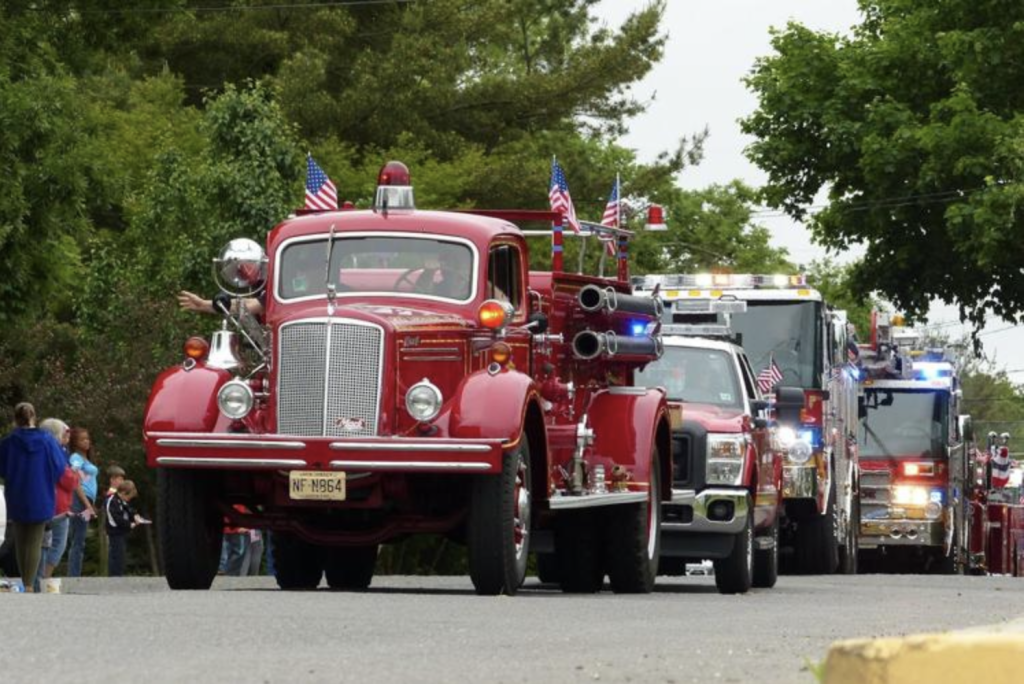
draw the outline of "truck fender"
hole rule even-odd
[[[465,377],[455,391],[448,419],[448,432],[451,438],[495,438],[504,439],[513,444],[517,442],[526,423],[527,411],[532,402],[539,405],[539,388],[531,377],[518,371],[504,369],[493,375],[486,370],[477,371]],[[530,444],[535,449],[542,448],[543,444]]]
[[[155,381],[147,404],[144,421],[144,429],[146,433],[162,431],[189,432],[213,432],[220,416],[217,400],[218,390],[232,377],[228,371],[197,365],[190,370],[177,366],[164,371]]]
[[[608,459],[632,472],[632,481],[640,483],[650,483],[650,456],[654,446],[658,446],[660,455],[661,495],[663,501],[671,500],[673,463],[671,436],[666,400],[663,391],[657,388],[616,387],[594,392],[586,411],[589,426],[595,431],[593,451],[600,458]]]

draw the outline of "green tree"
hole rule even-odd
[[[927,0],[860,0],[863,20],[849,38],[815,31],[794,23],[772,35],[773,55],[758,60],[746,83],[759,97],[759,107],[741,126],[757,140],[748,148],[749,157],[769,175],[763,194],[767,202],[808,223],[817,241],[836,250],[863,242],[866,256],[850,273],[852,286],[861,296],[876,290],[913,317],[923,315],[934,298],[959,305],[961,317],[979,327],[990,312],[1014,321],[1024,308],[1024,274],[1021,270],[1024,221],[1017,207],[1024,195],[1024,62],[1024,5],[1006,0],[931,2]],[[829,205],[817,214],[809,214],[814,197],[827,188]]]
[[[808,282],[823,295],[824,300],[832,306],[847,312],[848,319],[856,328],[860,341],[866,342],[870,331],[872,310],[878,307],[879,302],[871,296],[866,297],[856,294],[851,285],[851,275],[856,267],[851,264],[843,265],[828,259],[813,261],[807,273]]]

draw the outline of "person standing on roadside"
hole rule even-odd
[[[55,494],[56,500],[54,516],[50,524],[51,532],[51,545],[44,549],[37,581],[51,578],[66,549],[70,522],[69,514],[73,497],[79,485],[78,475],[70,466],[66,450],[70,437],[70,428],[63,421],[53,418],[49,418],[39,423],[39,428],[51,434],[62,447],[61,453],[66,467],[57,485]]]
[[[5,499],[15,538],[15,550],[25,592],[31,592],[41,559],[43,538],[46,524],[54,515],[57,484],[65,470],[66,462],[57,441],[48,433],[36,428],[36,412],[31,404],[24,402],[15,406],[15,429],[0,442],[0,476],[5,482]]]
[[[114,494],[108,497],[105,504],[106,508],[106,531],[109,538],[108,577],[120,577],[124,575],[126,560],[127,538],[131,530],[138,524],[147,524],[148,522],[135,512],[130,502],[137,496],[137,488],[131,480],[124,480],[118,486]]]
[[[69,444],[71,467],[78,473],[81,484],[76,491],[72,502],[69,540],[70,548],[68,562],[68,577],[81,577],[85,549],[85,544],[89,521],[96,516],[95,503],[98,492],[98,468],[90,459],[92,444],[88,430],[81,428],[73,428],[71,432]]]

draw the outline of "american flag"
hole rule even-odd
[[[549,197],[551,210],[562,213],[569,226],[577,233],[582,232],[578,221],[564,173],[557,160],[553,158],[552,163]]]
[[[307,155],[308,166],[305,198],[305,208],[313,210],[338,210],[337,193],[335,185],[313,159],[311,155]]]
[[[612,227],[619,227],[619,207],[620,191],[619,187],[620,183],[617,177],[609,196],[601,222],[602,225]],[[605,240],[606,250],[610,256],[616,256],[616,238],[613,236]]]
[[[782,380],[783,376],[781,370],[775,361],[774,357],[770,357],[770,361],[768,367],[761,371],[757,377],[757,383],[762,393],[768,393],[776,384]]]

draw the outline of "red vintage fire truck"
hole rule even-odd
[[[781,542],[790,553],[784,566],[801,573],[857,572],[857,460],[856,437],[859,379],[849,364],[848,351],[849,341],[845,314],[829,308],[819,292],[809,287],[803,275],[765,275],[708,273],[685,275],[651,275],[634,278],[634,292],[659,291],[665,305],[664,322],[693,318],[689,312],[706,309],[708,301],[733,301],[746,303],[745,310],[731,316],[731,327],[757,374],[778,371],[771,383],[803,390],[804,404],[797,417],[786,424],[795,436],[787,450],[783,471],[783,493],[785,508]]]
[[[208,588],[217,572],[223,523],[273,531],[277,582],[284,589],[314,589],[324,577],[331,588],[364,588],[371,582],[380,545],[418,533],[442,534],[466,542],[471,580],[479,594],[514,594],[523,582],[530,550],[554,553],[563,590],[598,591],[606,574],[616,592],[650,592],[658,567],[660,502],[671,494],[671,443],[664,392],[633,386],[634,370],[660,357],[659,300],[630,293],[627,258],[629,231],[601,228],[617,241],[617,276],[606,278],[566,272],[562,267],[562,215],[543,211],[437,212],[416,210],[407,167],[392,161],[382,169],[373,210],[308,213],[287,219],[269,233],[266,251],[250,240],[232,241],[214,263],[224,294],[214,305],[224,313],[224,327],[207,340],[190,338],[184,361],[159,375],[147,405],[144,430],[148,463],[158,469],[160,528],[167,581],[172,588]],[[515,222],[550,223],[553,271],[530,272],[526,235]]]
[[[968,571],[978,574],[993,574],[1024,577],[1024,480],[1024,469],[1018,461],[1015,468],[1009,452],[1010,435],[991,432],[987,438],[988,448],[982,452],[970,447],[972,485],[969,491],[968,512]],[[993,461],[1007,466],[1007,478],[993,477]],[[964,432],[966,439],[973,443],[973,436],[968,425]]]
[[[874,312],[870,344],[861,347],[864,394],[863,419],[860,432],[861,506],[860,546],[863,559],[873,568],[904,571],[925,569],[948,573],[962,573],[968,561],[970,466],[969,451],[969,417],[959,414],[961,393],[956,365],[944,348],[926,348],[921,334],[903,326],[903,317],[882,312]]]

